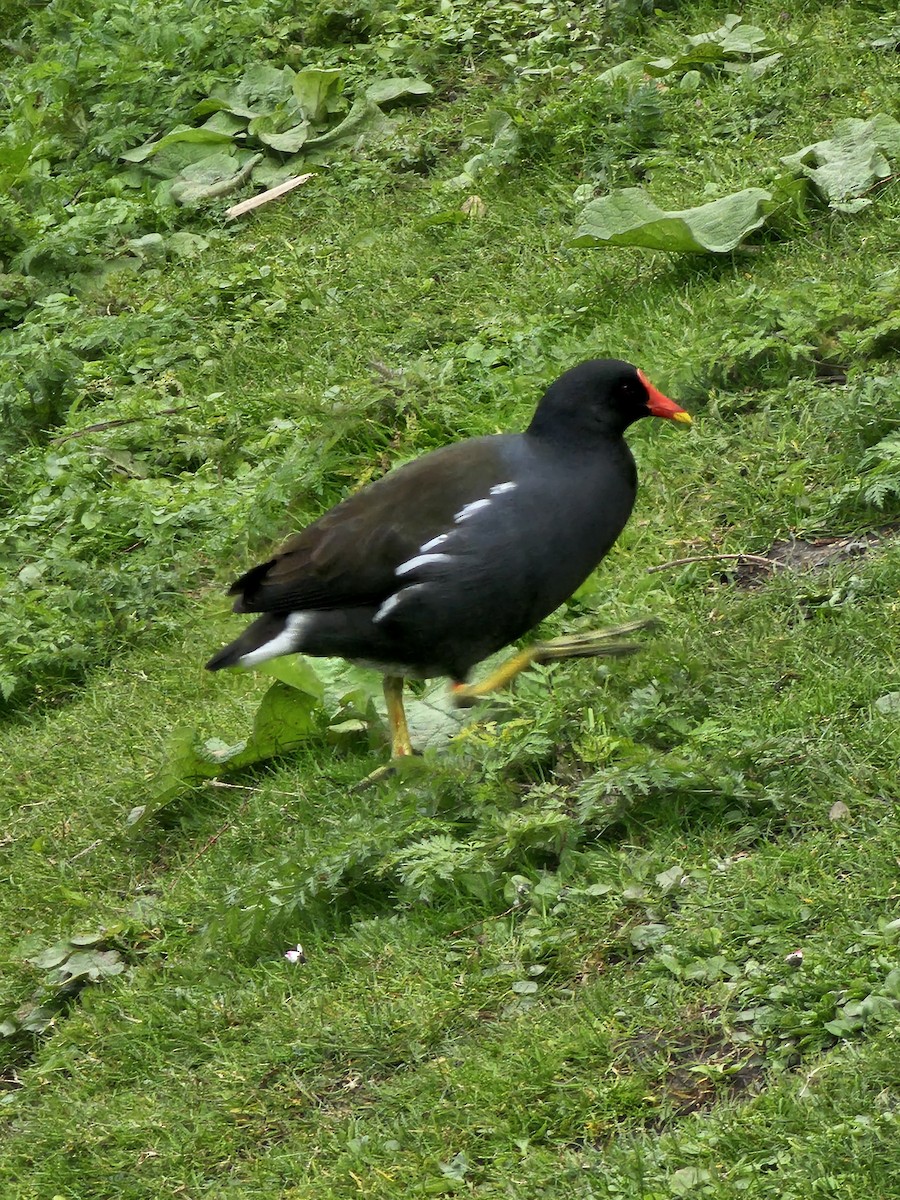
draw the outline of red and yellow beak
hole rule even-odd
[[[638,374],[648,393],[647,407],[651,415],[669,419],[688,425],[692,423],[692,419],[689,413],[663,394],[651,384],[642,371],[638,370]]]

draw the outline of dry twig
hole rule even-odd
[[[787,564],[759,555],[748,553],[723,553],[718,554],[694,556],[677,559],[647,568],[647,573],[655,573],[682,566],[703,562],[730,561],[747,562],[773,569],[788,569]]]
[[[312,172],[293,177],[249,199],[234,205],[226,210],[226,216],[232,219],[242,215],[286,194],[314,176]]]
[[[120,427],[150,419],[155,419],[170,415],[175,415],[196,409],[198,405],[192,404],[183,406],[173,407],[136,417],[115,419],[92,424],[81,429],[52,439],[52,444],[58,444],[94,433]]]

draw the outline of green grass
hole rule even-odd
[[[2,334],[10,364],[57,406],[51,428],[28,430],[10,451],[0,501],[9,584],[0,621],[15,687],[0,735],[4,786],[1,1017],[29,1004],[44,975],[28,959],[66,936],[103,929],[127,970],[62,1003],[45,1035],[3,1038],[0,1192],[12,1200],[229,1196],[734,1197],[869,1199],[896,1191],[898,1066],[898,787],[897,638],[900,550],[891,528],[876,546],[813,571],[772,571],[744,587],[728,562],[647,569],[685,557],[764,551],[779,538],[855,535],[896,522],[899,486],[873,505],[864,457],[900,423],[895,331],[872,336],[896,309],[899,190],[891,180],[853,217],[811,207],[790,228],[722,261],[567,249],[582,186],[644,186],[665,207],[771,181],[780,157],[826,135],[834,119],[896,111],[897,57],[867,45],[886,30],[879,4],[749,5],[743,16],[789,44],[783,62],[755,82],[705,77],[699,91],[659,91],[656,115],[603,100],[594,71],[639,53],[661,56],[726,13],[702,2],[644,19],[620,14],[590,53],[579,39],[531,43],[534,6],[397,6],[390,26],[356,48],[333,40],[321,5],[302,37],[276,3],[262,6],[258,32],[244,33],[215,5],[235,62],[273,59],[306,40],[308,59],[403,75],[411,63],[435,84],[436,99],[407,118],[402,143],[339,156],[290,198],[226,228],[216,214],[159,211],[147,197],[97,254],[115,254],[121,238],[176,224],[210,241],[199,256],[81,280],[41,279],[43,302]],[[621,542],[576,599],[547,623],[549,633],[657,614],[665,626],[627,663],[568,663],[532,671],[456,742],[426,755],[425,768],[362,797],[351,789],[385,754],[363,736],[334,740],[324,710],[300,752],[185,792],[133,832],[126,827],[182,724],[231,744],[246,736],[269,679],[201,671],[208,654],[236,631],[223,586],[277,538],[387,467],[455,438],[523,425],[543,385],[568,365],[597,353],[626,356],[696,414],[692,431],[647,422],[632,431],[642,494]],[[519,113],[520,157],[476,182],[486,213],[465,223],[429,223],[466,198],[445,185],[483,145],[477,122],[496,105]],[[159,42],[185,113],[224,69],[195,30],[193,68]],[[116,169],[80,147],[52,177],[113,195]],[[169,124],[138,91],[126,112],[130,146]],[[105,104],[122,96],[121,64],[99,77]],[[404,13],[418,18],[421,55],[396,30]],[[4,58],[6,92],[35,68]],[[552,75],[515,76],[509,49]],[[386,386],[371,362],[407,372],[402,388]],[[301,941],[308,962],[291,966],[282,953]],[[475,47],[459,39],[468,20],[481,21]],[[49,358],[60,367],[61,391],[48,393]],[[578,29],[602,28],[592,5]],[[163,414],[94,431],[88,425]]]

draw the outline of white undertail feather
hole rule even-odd
[[[242,666],[249,667],[281,655],[294,652],[300,649],[303,628],[309,621],[309,613],[299,612],[290,614],[286,618],[284,628],[280,633],[254,650],[241,656],[239,661]]]

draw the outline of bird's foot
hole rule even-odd
[[[387,780],[417,771],[422,764],[422,752],[410,749],[409,753],[394,756],[389,762],[380,766],[353,786],[350,792],[355,793],[362,792]]]
[[[620,657],[632,654],[641,648],[639,643],[617,642],[612,639],[641,631],[658,627],[660,623],[656,618],[647,618],[600,630],[592,630],[577,634],[563,636],[536,643],[533,649],[533,661],[540,663],[583,657]]]
[[[661,623],[656,618],[646,618],[606,629],[589,631],[539,642],[509,658],[482,682],[474,684],[453,683],[451,690],[453,703],[459,708],[471,707],[485,696],[509,683],[520,673],[533,663],[543,663],[581,657],[620,657],[632,654],[641,648],[639,643],[612,641],[617,637],[656,627]]]

